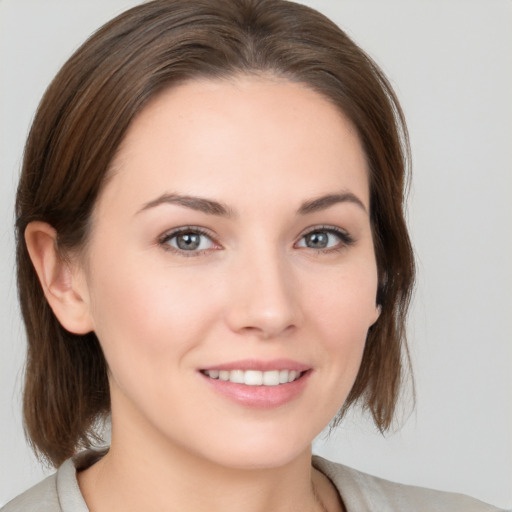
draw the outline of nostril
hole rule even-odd
[[[240,332],[260,338],[266,340],[270,340],[277,337],[281,337],[289,335],[294,329],[294,325],[288,325],[283,328],[277,325],[273,327],[267,326],[266,328],[262,327],[247,326],[240,329]]]

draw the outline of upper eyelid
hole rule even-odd
[[[168,230],[162,233],[158,238],[160,242],[168,240],[174,237],[184,233],[191,232],[206,236],[210,238],[213,242],[218,243],[215,235],[212,231],[207,228],[196,226],[184,226]]]
[[[345,230],[339,226],[322,224],[320,225],[314,225],[309,227],[304,230],[305,233],[324,230],[327,231],[329,230],[338,231],[344,232]]]
[[[211,235],[209,230],[205,228],[197,226],[183,226],[177,228],[171,229],[161,234],[157,239],[157,245],[163,250],[184,258],[198,257],[213,254],[212,250],[217,250],[222,247],[213,235]],[[195,233],[208,238],[215,247],[204,249],[185,250],[175,247],[168,242],[181,234],[185,234],[186,233]]]
[[[344,248],[351,246],[358,240],[354,237],[351,233],[345,229],[338,226],[328,225],[322,225],[320,226],[312,226],[304,231],[302,233],[297,240],[294,245],[300,243],[304,238],[310,234],[317,232],[328,232],[338,237],[340,241],[336,247],[321,249],[311,249],[318,252],[332,252]]]
[[[345,236],[352,238],[352,236],[349,231],[345,229],[338,226],[332,225],[315,225],[317,226],[312,226],[305,229],[300,235],[301,238],[311,233],[319,231],[324,231],[333,232]]]
[[[196,225],[187,225],[169,229],[162,233],[161,237],[172,236],[185,232],[196,232],[215,238],[215,234],[211,229],[204,227]],[[300,236],[304,236],[304,235],[312,232],[325,230],[326,231],[332,230],[332,231],[344,233],[349,234],[347,230],[338,226],[323,224],[318,225],[313,225],[308,227],[301,231]]]

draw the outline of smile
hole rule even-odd
[[[287,369],[266,371],[250,370],[234,369],[232,370],[203,370],[201,373],[212,379],[216,379],[237,384],[244,384],[248,386],[277,386],[290,383],[300,378],[305,372]]]

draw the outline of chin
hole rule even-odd
[[[217,440],[212,439],[203,446],[196,446],[196,455],[202,458],[207,458],[213,463],[228,468],[244,470],[270,469],[285,466],[299,458],[310,456],[312,441],[315,433],[302,433],[295,431],[295,437],[289,427],[277,433],[268,432],[268,429],[263,428],[257,433],[246,432],[246,435],[227,436]],[[228,438],[229,443],[225,444]]]
[[[234,451],[230,453],[226,453],[221,457],[216,457],[214,462],[227,468],[242,470],[258,470],[278,468],[286,466],[296,460],[305,456],[309,457],[311,452],[311,446],[309,445],[299,450],[290,451],[281,449],[277,450],[261,451]]]

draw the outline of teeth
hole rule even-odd
[[[297,379],[301,376],[301,372],[293,370],[275,370],[269,371],[245,370],[237,369],[232,371],[224,370],[205,370],[203,373],[213,379],[218,379],[224,381],[229,381],[233,383],[244,384],[250,386],[276,386],[280,384],[290,383]]]
[[[275,370],[277,371],[268,371],[263,373],[263,385],[270,386],[275,386],[279,385],[279,371]]]
[[[241,370],[231,370],[229,374],[229,378],[230,382],[237,383],[244,383],[244,372]]]
[[[251,386],[255,386],[264,384],[263,383],[263,372],[259,371],[251,370],[249,370],[244,372],[244,384]]]

